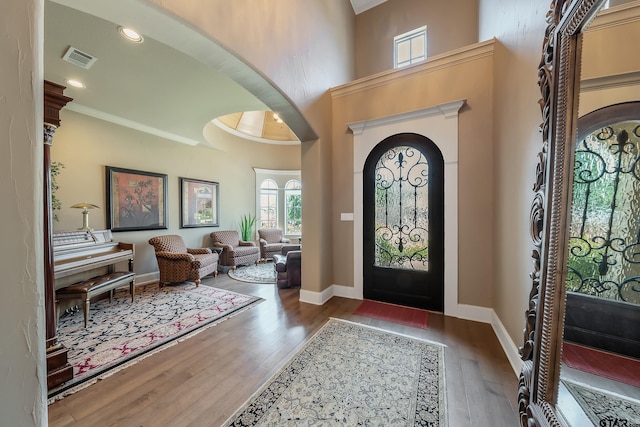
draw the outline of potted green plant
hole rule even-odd
[[[251,241],[253,236],[253,229],[258,217],[248,214],[242,216],[240,222],[240,227],[241,239],[244,241]]]
[[[57,214],[60,210],[62,206],[61,201],[57,198],[56,193],[59,187],[57,181],[57,177],[65,166],[62,162],[56,161],[50,163],[51,185],[51,200],[52,216],[55,221],[60,221]]]

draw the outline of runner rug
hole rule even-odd
[[[446,426],[446,400],[444,374],[443,345],[389,332],[359,324],[331,318],[256,394],[225,422],[224,426],[263,426],[296,425],[351,426],[359,425],[394,426]]]
[[[245,265],[237,267],[235,271],[231,270],[228,271],[228,276],[236,280],[245,282],[275,284],[276,282],[276,273],[274,265],[271,261],[266,263],[262,263],[255,265]]]
[[[585,413],[595,426],[633,426],[640,425],[640,401],[636,400],[603,390],[592,387],[588,385],[566,380],[562,380],[563,383]]]
[[[179,285],[159,288],[157,284],[137,287],[135,298],[132,303],[128,291],[120,290],[116,292],[112,304],[106,298],[91,305],[89,322],[87,328],[83,328],[83,315],[81,310],[62,318],[58,325],[58,339],[68,350],[69,363],[73,366],[74,378],[49,392],[49,404],[100,380],[154,352],[165,348],[257,303],[262,299],[202,285],[196,288],[195,284],[188,282]]]
[[[359,315],[401,324],[418,328],[428,329],[428,318],[429,312],[425,310],[369,300],[363,300],[359,307],[355,310],[353,314]]]

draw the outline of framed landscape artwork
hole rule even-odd
[[[219,226],[219,183],[180,177],[180,224],[181,228],[199,227],[214,227]]]
[[[113,231],[131,231],[161,229],[167,229],[167,175],[163,174],[106,166],[106,185],[107,227]]]

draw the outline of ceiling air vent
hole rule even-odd
[[[65,53],[62,59],[66,61],[84,69],[89,69],[97,59],[97,58],[91,55],[81,51],[75,48],[70,46]]]

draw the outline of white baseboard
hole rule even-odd
[[[496,335],[514,371],[516,377],[519,377],[522,369],[522,360],[520,356],[518,348],[509,335],[506,329],[500,319],[495,312],[491,310],[493,314],[491,324]]]
[[[300,292],[299,301],[313,304],[318,305],[322,305],[330,299],[334,295],[333,290],[333,286],[329,287],[321,292],[317,292],[309,291],[301,289]]]
[[[159,278],[159,272],[154,272],[142,274],[136,274],[135,279],[136,286],[137,285],[144,285],[156,282],[158,282]]]
[[[522,366],[522,361],[519,354],[518,348],[512,340],[500,319],[492,308],[462,304],[458,304],[456,317],[467,320],[475,321],[491,325],[516,376],[519,376]],[[300,289],[300,301],[317,305],[321,305],[334,296],[363,300],[362,295],[356,295],[354,287],[343,286],[334,284],[321,292],[315,292]]]
[[[512,368],[516,376],[519,376],[522,366],[522,361],[517,347],[509,335],[506,329],[493,309],[485,307],[475,306],[463,304],[458,304],[458,317],[467,320],[477,321],[483,323],[487,323],[491,325]]]
[[[519,354],[518,348],[512,340],[503,324],[493,309],[485,307],[475,306],[463,304],[458,304],[458,318],[490,324],[496,335],[507,358],[512,367],[516,376],[519,376],[522,366],[522,361]]]
[[[457,317],[462,319],[475,321],[483,323],[487,323],[491,324],[493,316],[493,310],[490,308],[478,306],[474,306],[465,304],[458,304]]]
[[[333,296],[348,298],[353,299],[359,299],[359,300],[363,299],[362,294],[358,295],[354,287],[349,286],[337,285],[332,285],[333,291]]]

